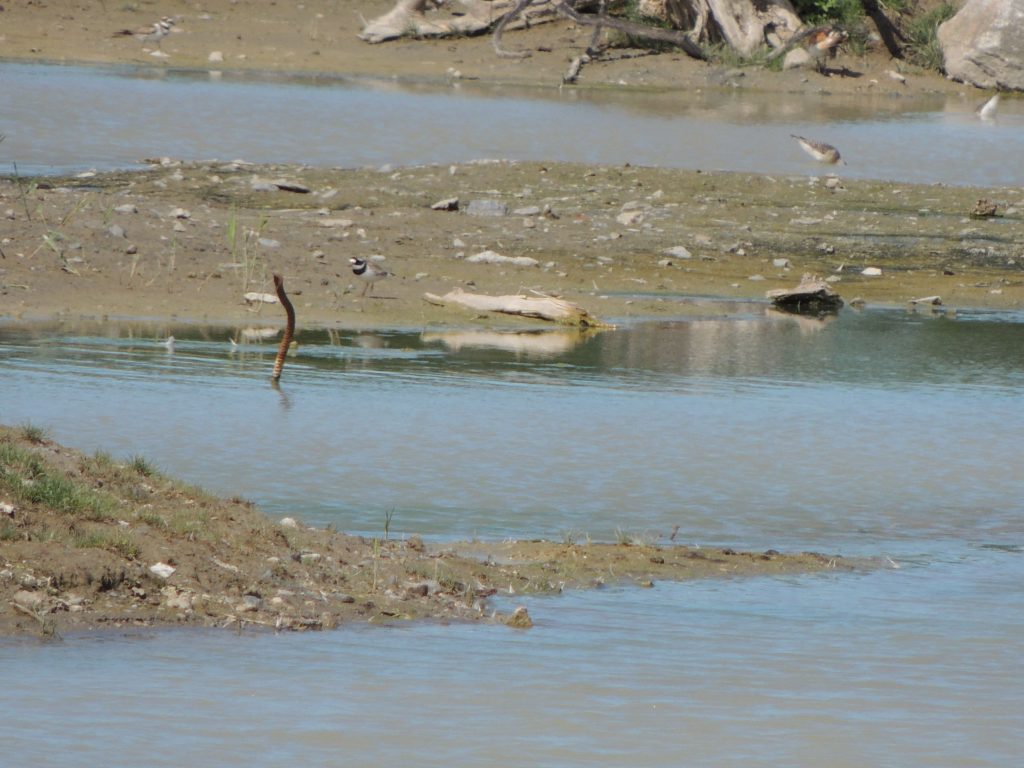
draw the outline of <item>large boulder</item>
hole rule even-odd
[[[986,88],[1024,90],[1024,3],[1019,0],[968,0],[955,16],[938,27],[938,37],[943,53],[945,70],[951,78]]]

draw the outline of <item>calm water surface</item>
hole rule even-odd
[[[891,311],[845,312],[830,322],[789,318],[755,304],[730,306],[731,316],[642,323],[590,336],[450,330],[303,331],[278,391],[267,383],[276,341],[246,343],[242,328],[0,324],[0,423],[37,423],[76,448],[147,457],[166,471],[216,491],[244,494],[274,516],[287,515],[377,535],[393,509],[392,532],[434,537],[662,538],[677,526],[683,542],[811,550],[876,558],[884,567],[860,573],[656,585],[652,590],[613,588],[528,601],[537,626],[527,634],[480,626],[355,627],[311,637],[177,632],[74,637],[54,646],[14,640],[0,645],[0,737],[11,765],[108,764],[268,765],[297,760],[312,764],[480,766],[661,765],[1006,766],[1018,759],[1024,710],[1024,478],[1019,461],[1024,422],[1024,325],[1020,316],[973,312],[946,319]],[[160,343],[169,332],[179,340],[171,354]]]
[[[7,139],[0,146],[0,172],[31,174],[134,167],[144,158],[168,156],[186,160],[231,159],[347,167],[363,165],[446,163],[486,158],[647,165],[696,169],[798,174],[837,172],[846,177],[979,185],[1024,185],[1024,164],[1011,160],[1024,156],[1024,105],[1004,97],[997,121],[984,123],[973,115],[974,103],[961,98],[823,94],[827,81],[811,83],[807,94],[762,94],[714,89],[698,93],[650,93],[627,87],[620,90],[530,89],[471,85],[431,86],[333,77],[256,80],[226,73],[217,81],[204,72],[98,67],[67,67],[0,63],[0,131]],[[795,132],[839,146],[849,164],[827,169],[809,159],[789,136]]]

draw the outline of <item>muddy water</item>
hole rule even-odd
[[[697,94],[489,88],[460,83],[446,87],[322,78],[255,80],[225,74],[214,80],[209,73],[0,64],[0,131],[7,139],[0,147],[0,172],[11,173],[13,162],[25,174],[131,167],[145,158],[167,156],[189,160],[221,159],[337,166],[438,163],[490,158],[572,161],[774,173],[813,174],[833,170],[850,177],[989,186],[1024,184],[1024,165],[1006,159],[1024,156],[1024,111],[1018,101],[1004,99],[997,121],[984,124],[973,115],[973,106],[960,99],[808,94],[764,94],[713,90]],[[840,147],[849,164],[824,168],[807,158],[789,136],[796,132]]]
[[[269,511],[378,535],[392,509],[391,535],[421,532],[432,537],[663,538],[678,526],[677,540],[872,556],[885,566],[865,573],[616,588],[529,601],[537,626],[527,633],[479,626],[364,627],[298,637],[134,633],[71,639],[60,645],[0,644],[0,735],[12,765],[62,765],[72,750],[83,763],[172,765],[185,760],[243,766],[298,760],[312,764],[495,766],[512,765],[1008,765],[1018,756],[1024,697],[1019,660],[1024,649],[1024,483],[1018,459],[1024,426],[1024,317],[990,314],[931,317],[892,311],[845,312],[830,322],[790,319],[751,305],[709,306],[709,317],[643,324],[590,336],[472,331],[304,332],[278,391],[268,385],[274,340],[246,343],[242,329],[79,325],[0,328],[0,421],[36,423],[75,447],[144,456],[167,471],[216,491],[244,494]],[[169,332],[178,340],[172,353],[160,343]]]

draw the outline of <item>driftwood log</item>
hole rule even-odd
[[[633,37],[677,45],[690,56],[703,59],[707,55],[701,43],[722,42],[746,56],[766,42],[769,31],[784,42],[803,25],[789,0],[643,0],[640,12],[650,23],[635,22],[608,15],[603,0],[447,0],[397,0],[391,11],[365,23],[359,37],[366,42],[377,43],[405,36],[436,37],[479,34],[491,30],[496,54],[503,57],[525,57],[530,53],[506,51],[501,44],[502,33],[507,29],[517,29],[567,16],[577,23],[596,26],[589,50],[596,49],[596,39],[601,29],[615,29]]]
[[[543,295],[534,296],[514,295],[493,296],[466,292],[457,287],[441,297],[430,293],[424,294],[424,299],[429,303],[441,306],[452,304],[480,312],[489,312],[514,315],[544,320],[561,324],[584,328],[609,327],[573,303],[554,297]]]
[[[813,314],[838,311],[844,303],[841,297],[834,291],[829,283],[813,275],[805,274],[796,288],[790,289],[776,289],[768,291],[765,295],[779,308],[792,312]]]

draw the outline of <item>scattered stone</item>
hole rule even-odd
[[[327,219],[322,219],[318,222],[318,226],[325,228],[333,228],[346,229],[352,227],[354,223],[352,219],[338,218],[329,218]]]
[[[506,624],[511,627],[521,629],[531,628],[533,624],[532,620],[527,610],[523,605],[516,608],[511,616],[506,620]]]
[[[208,56],[208,61],[211,63],[219,63],[223,62],[224,58],[223,54],[220,50],[210,51],[210,53]]]
[[[688,249],[681,245],[677,245],[664,250],[663,253],[671,257],[679,259],[692,259],[692,254]]]
[[[14,594],[12,599],[15,605],[32,612],[36,612],[42,609],[45,601],[45,596],[39,592],[23,590],[19,590]]]
[[[512,257],[502,255],[490,250],[486,250],[465,259],[469,263],[496,264],[509,264],[517,266],[537,266],[539,262],[535,259],[526,256]]]
[[[504,203],[499,201],[484,199],[470,201],[466,209],[467,215],[476,216],[484,216],[499,217],[508,215],[508,206]]]
[[[767,278],[760,274],[755,274],[748,277],[748,281],[763,281]]]
[[[644,216],[644,212],[640,210],[628,210],[617,215],[616,220],[618,223],[624,226],[636,226],[643,222]]]
[[[164,598],[162,602],[163,606],[171,610],[177,611],[188,612],[192,610],[193,606],[193,598],[191,594],[187,592],[179,590],[173,586],[167,586],[160,591]]]
[[[176,571],[175,567],[163,562],[159,562],[149,567],[149,571],[160,578],[165,579],[169,578]]]
[[[787,311],[805,314],[819,314],[823,312],[834,312],[843,306],[843,301],[827,282],[811,274],[804,274],[799,285],[793,289],[779,289],[769,290],[766,294],[767,298],[771,299],[775,306]]]
[[[134,214],[139,212],[137,206],[131,203],[125,203],[114,208],[115,213],[130,214]]]
[[[241,613],[250,612],[258,612],[262,606],[262,599],[254,595],[244,595],[241,600],[237,605],[236,610]]]
[[[126,235],[124,228],[118,225],[114,224],[109,227],[107,231],[110,236],[117,238],[124,238]]]
[[[308,194],[312,191],[310,188],[300,183],[281,180],[272,182],[274,186],[277,190],[301,194]]]
[[[275,249],[280,247],[281,243],[275,239],[269,238],[259,238],[257,242],[262,247],[270,249]]]
[[[277,296],[272,294],[255,292],[247,292],[243,297],[246,304],[250,304],[266,303],[270,304],[279,302]]]
[[[788,258],[775,258],[772,263],[774,268],[789,269],[793,266]]]
[[[191,215],[189,210],[179,207],[172,210],[171,215],[173,218],[180,219],[190,219]]]
[[[542,213],[542,209],[538,206],[526,206],[514,210],[513,214],[517,216],[538,216]]]
[[[862,270],[861,273],[864,276],[873,277],[882,276],[882,269],[875,267],[867,267]]]
[[[448,211],[459,211],[459,197],[452,197],[450,198],[440,200],[431,205],[431,210]]]
[[[985,219],[997,216],[997,205],[984,198],[978,200],[970,214],[971,219]]]

